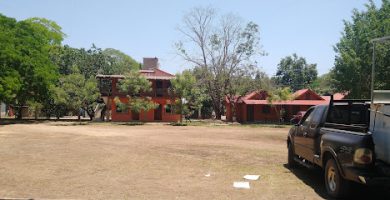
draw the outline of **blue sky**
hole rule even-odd
[[[252,21],[258,24],[261,30],[261,43],[268,56],[259,58],[258,62],[261,68],[269,75],[273,75],[281,58],[295,53],[306,58],[309,63],[316,63],[320,74],[326,73],[333,66],[335,54],[332,47],[339,40],[343,27],[343,19],[350,19],[353,7],[362,10],[368,1],[364,0],[275,0],[271,1],[261,0],[208,0],[168,0],[164,1],[140,0],[134,1],[114,0],[0,0],[0,13],[20,20],[32,17],[43,17],[56,21],[63,29],[67,36],[63,43],[75,47],[89,48],[92,43],[101,48],[114,48],[122,51],[141,62],[143,57],[158,57],[162,68],[173,74],[191,66],[177,56],[173,47],[174,42],[180,39],[182,35],[176,30],[182,21],[183,15],[192,8],[198,6],[212,6],[221,14],[232,13],[238,15],[246,21]],[[380,0],[375,0],[376,4],[380,6]]]

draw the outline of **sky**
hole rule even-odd
[[[262,48],[269,55],[257,58],[257,62],[260,68],[272,77],[276,72],[277,66],[281,59],[294,53],[300,56],[305,57],[308,63],[316,63],[319,74],[327,73],[333,67],[335,54],[333,47],[340,39],[343,28],[343,20],[351,20],[352,9],[364,10],[367,0],[274,0],[270,1],[262,0],[167,0],[163,1],[151,0],[23,0],[0,0],[0,13],[7,16],[21,20],[32,17],[43,17],[57,22],[62,28],[63,32],[67,35],[62,43],[77,48],[89,48],[93,44],[101,48],[115,48],[129,55],[141,63],[143,57],[159,57],[160,67],[168,72],[175,73],[191,67],[191,64],[184,61],[177,54],[173,44],[184,37],[177,29],[182,23],[183,16],[195,7],[204,6],[212,6],[220,15],[232,13],[239,16],[246,22],[252,21],[260,26],[260,41]],[[379,7],[381,0],[374,0]]]

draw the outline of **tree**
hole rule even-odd
[[[19,21],[0,14],[0,69],[2,73],[0,73],[0,96],[6,103],[13,104],[17,111],[17,117],[22,119],[22,106],[26,105],[27,101],[40,102],[44,100],[48,95],[50,86],[56,81],[57,77],[56,67],[49,58],[49,53],[52,48],[61,44],[62,39],[65,35],[61,32],[61,27],[54,22],[43,18],[35,18]]]
[[[95,115],[95,108],[97,104],[97,101],[100,95],[97,87],[97,83],[95,78],[86,79],[82,74],[78,73],[77,68],[74,68],[72,74],[61,77],[60,79],[58,88],[54,88],[54,105],[59,106],[63,104],[65,99],[67,108],[72,111],[79,115],[80,109],[86,111],[91,121]]]
[[[182,115],[185,114],[189,114],[190,111],[188,105],[183,102],[183,98],[184,99],[189,102],[190,101],[194,104],[196,108],[201,109],[201,104],[205,97],[204,96],[199,88],[195,87],[196,83],[196,79],[195,78],[191,73],[190,71],[186,70],[180,74],[176,74],[176,75],[175,79],[172,79],[171,82],[172,87],[171,88],[171,95],[173,98],[173,100],[177,99],[174,104],[176,109],[174,109],[179,115],[180,113],[180,123],[182,123]],[[194,95],[198,95],[199,96],[194,96]]]
[[[332,78],[335,79],[333,86],[340,92],[348,92],[348,98],[369,98],[370,96],[372,57],[373,48],[369,40],[390,35],[390,0],[382,0],[382,6],[378,9],[372,0],[366,6],[366,10],[361,12],[356,9],[352,12],[352,21],[344,21],[344,30],[339,42],[335,45],[334,49],[336,53],[334,68],[332,70]],[[376,44],[375,48],[376,58],[375,62],[376,66],[375,83],[375,89],[390,89],[390,72],[389,68],[390,64],[390,42]]]
[[[127,94],[128,102],[126,103],[121,102],[120,97],[115,97],[114,101],[115,101],[116,105],[120,107],[123,110],[129,109],[135,113],[141,113],[141,111],[148,111],[157,107],[157,104],[152,101],[150,97],[146,96],[142,97],[141,98],[139,94],[143,93],[146,94],[152,90],[151,86],[151,82],[148,80],[137,71],[136,70],[132,70],[124,76],[126,77],[119,81],[118,88],[120,92]]]
[[[231,15],[222,16],[218,22],[214,23],[217,17],[215,11],[211,8],[195,8],[184,17],[183,25],[179,30],[184,36],[187,39],[176,43],[178,53],[181,57],[195,66],[201,68],[202,76],[203,81],[213,104],[213,108],[219,120],[223,111],[223,101],[234,89],[230,88],[236,86],[232,83],[233,77],[239,77],[242,73],[251,71],[253,66],[253,58],[257,55],[262,55],[259,44],[259,29],[257,24],[250,22],[244,26],[241,20],[237,16]]]
[[[68,95],[62,87],[56,86],[52,86],[50,89],[50,96],[48,96],[46,100],[43,102],[43,106],[42,111],[46,116],[49,120],[53,115],[58,119],[63,116],[67,114],[65,113],[70,109],[72,109],[69,105],[68,99],[69,101]]]
[[[275,113],[278,115],[279,119],[283,119],[283,114],[284,116],[285,112],[281,106],[278,113],[277,105],[274,105],[274,103],[279,102],[291,100],[294,98],[292,94],[291,90],[289,87],[285,87],[283,88],[279,88],[271,92],[268,92],[267,103],[270,105],[275,108]]]
[[[335,88],[333,88],[333,84],[334,80],[332,77],[332,72],[329,72],[318,77],[309,87],[310,89],[314,91],[318,94],[323,95],[330,95],[335,93]]]
[[[305,58],[299,57],[295,53],[291,56],[288,56],[281,59],[280,63],[278,64],[278,68],[275,77],[275,83],[280,86],[286,87],[290,87],[294,91],[305,88],[309,87],[309,85],[313,83],[317,77],[317,73],[316,64],[308,64]]]
[[[126,54],[118,50],[111,48],[107,48],[103,50],[103,54],[107,57],[109,68],[104,71],[103,70],[103,74],[124,74],[128,73],[132,70],[139,70],[140,68],[140,63],[136,62],[133,58]]]

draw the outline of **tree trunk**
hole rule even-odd
[[[180,99],[180,124],[182,124],[183,110],[183,106],[182,99]]]
[[[18,114],[17,119],[22,120],[22,106],[19,106],[19,107],[17,111]]]
[[[201,108],[203,107],[199,106],[198,111],[198,119],[201,119],[202,117],[201,112]]]
[[[34,116],[35,120],[39,119],[38,118],[38,106],[35,107]]]

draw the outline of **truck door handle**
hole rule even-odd
[[[306,132],[304,132],[303,135],[305,137],[309,134]]]

